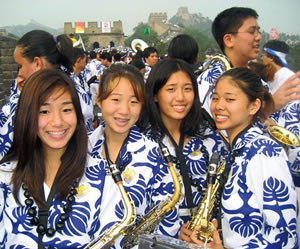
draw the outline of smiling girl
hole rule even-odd
[[[140,115],[144,102],[144,84],[142,74],[133,65],[120,64],[116,64],[107,69],[102,76],[99,86],[99,94],[97,98],[97,103],[102,112],[103,121],[100,125],[89,137],[89,149],[93,157],[98,159],[109,171],[108,166],[114,163],[120,171],[125,189],[129,194],[135,206],[138,221],[153,207],[173,194],[174,191],[172,178],[167,166],[160,154],[160,150],[157,143],[149,139],[141,133],[138,127]],[[104,191],[105,199],[109,201],[101,205],[104,212],[101,217],[101,221],[104,226],[109,227],[123,219],[124,213],[124,208],[122,203],[120,194],[110,174],[107,178]],[[155,230],[156,232],[170,236],[175,236],[179,228],[178,215],[177,208],[167,213],[165,217],[158,225]],[[123,242],[121,235],[117,240],[115,244],[116,248],[122,248]]]
[[[211,130],[206,128],[200,105],[200,101],[197,92],[197,84],[194,73],[189,64],[182,60],[178,59],[162,60],[153,67],[146,84],[146,107],[145,114],[148,122],[144,123],[145,129],[145,133],[153,139],[162,143],[169,148],[176,169],[183,179],[184,191],[184,199],[180,206],[180,221],[181,225],[191,219],[192,212],[200,204],[202,197],[201,192],[206,189],[206,175],[209,158],[213,151],[220,151],[223,144],[221,139]],[[185,237],[189,240],[189,234],[192,232],[187,230]]]
[[[21,93],[16,112],[13,143],[11,148],[1,162],[0,169],[0,247],[7,248],[19,247],[26,248],[81,248],[90,242],[92,236],[99,236],[100,224],[99,217],[105,174],[105,170],[91,158],[87,157],[87,134],[78,96],[73,83],[67,74],[58,70],[40,70],[32,74],[28,79]],[[89,160],[89,167],[85,166]]]
[[[274,140],[264,135],[263,131],[252,125],[258,119],[264,121],[268,112],[273,108],[272,98],[255,73],[246,68],[235,68],[224,73],[217,81],[211,105],[211,112],[216,123],[217,128],[226,130],[230,144],[230,152],[226,159],[226,168],[232,168],[222,195],[222,224],[223,240],[225,248],[296,248],[297,243],[296,224],[296,210],[297,202],[295,189],[291,174],[289,162],[284,149]],[[214,248],[213,244],[206,246]]]

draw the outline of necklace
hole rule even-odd
[[[36,207],[32,207],[32,206],[34,202],[28,191],[28,187],[24,184],[23,183],[22,188],[24,191],[24,196],[26,197],[25,202],[25,206],[29,207],[27,213],[31,218],[30,222],[33,226],[37,226],[36,232],[40,235],[44,235],[45,233],[47,237],[53,237],[56,232],[60,231],[64,228],[64,224],[66,220],[67,220],[69,216],[68,214],[72,209],[72,204],[75,200],[75,195],[77,194],[77,190],[76,189],[77,183],[74,183],[69,193],[66,198],[66,203],[63,208],[63,212],[60,216],[59,221],[56,223],[55,228],[47,228],[47,221],[49,213],[49,208],[56,190],[57,189],[52,187],[49,195],[47,200],[46,207],[44,208],[39,209],[37,213]],[[41,222],[42,217],[45,222]],[[38,212],[38,217],[36,216],[37,214]]]

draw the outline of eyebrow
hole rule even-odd
[[[124,94],[118,93],[111,93],[110,96],[114,95],[117,96],[121,96]],[[138,98],[136,97],[138,96],[134,95],[129,96],[132,98],[133,97]]]
[[[67,102],[63,102],[62,105],[66,105],[73,104],[73,102],[71,101],[65,101]],[[41,105],[42,106],[49,106],[50,104],[46,102]]]
[[[238,96],[236,95],[238,94],[227,92],[223,95],[231,95]],[[213,92],[213,94],[218,94],[219,95],[217,92]]]
[[[167,83],[166,86],[173,86],[179,84],[177,83]],[[185,83],[183,84],[185,85],[193,85],[192,82],[187,82]]]

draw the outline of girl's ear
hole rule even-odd
[[[256,99],[255,101],[251,103],[250,109],[250,113],[251,115],[255,115],[259,110],[261,106],[261,104],[262,104],[260,99],[256,98]]]
[[[43,69],[45,65],[44,66],[44,62],[42,58],[37,56],[33,58],[33,61],[37,69],[38,70],[39,70]]]

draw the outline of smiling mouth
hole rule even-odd
[[[181,105],[176,105],[172,107],[177,111],[181,111],[180,112],[185,110],[185,106]]]
[[[215,121],[218,122],[226,120],[228,117],[228,116],[218,114],[216,115],[215,116]]]
[[[115,120],[119,123],[124,124],[128,122],[129,120],[130,119],[125,119],[115,118]]]
[[[48,132],[48,134],[54,137],[59,137],[66,133],[66,130],[62,130],[64,131],[54,131]]]

